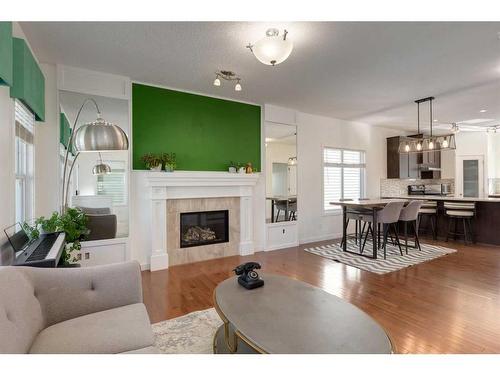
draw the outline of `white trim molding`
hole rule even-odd
[[[187,199],[229,197],[240,197],[240,236],[239,251],[240,255],[249,255],[254,253],[253,232],[253,210],[252,199],[254,192],[254,188],[259,178],[259,173],[249,174],[239,174],[224,172],[175,171],[170,173],[164,172],[145,172],[149,193],[151,225],[151,271],[159,270],[168,268],[167,235],[167,199]]]

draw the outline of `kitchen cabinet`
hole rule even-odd
[[[413,153],[405,154],[400,154],[398,150],[399,150],[400,137],[400,136],[387,138],[387,178],[399,178],[403,179],[410,178],[419,178],[418,154]]]

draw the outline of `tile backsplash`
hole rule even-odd
[[[490,178],[488,181],[489,184],[488,189],[489,194],[500,194],[500,178]]]
[[[381,179],[380,184],[380,193],[381,197],[394,197],[408,194],[408,185],[418,185],[422,184],[426,185],[447,183],[451,185],[451,194],[453,194],[455,189],[455,183],[454,179],[427,179],[423,180],[419,179]]]

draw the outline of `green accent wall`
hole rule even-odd
[[[254,168],[261,171],[261,110],[260,106],[252,105],[139,84],[133,84],[132,89],[133,169],[147,169],[140,159],[146,153],[176,152],[178,170],[205,171],[226,171],[230,161],[244,163],[251,162]]]
[[[13,82],[13,49],[12,26],[12,22],[0,22],[0,85],[6,85],[11,86]]]
[[[25,41],[19,38],[13,38],[13,84],[10,90],[10,96],[22,100],[33,112],[37,121],[44,121],[45,115],[45,80],[42,72]]]

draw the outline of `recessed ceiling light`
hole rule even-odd
[[[482,109],[478,112],[483,113],[487,112],[487,110],[486,109]]]

